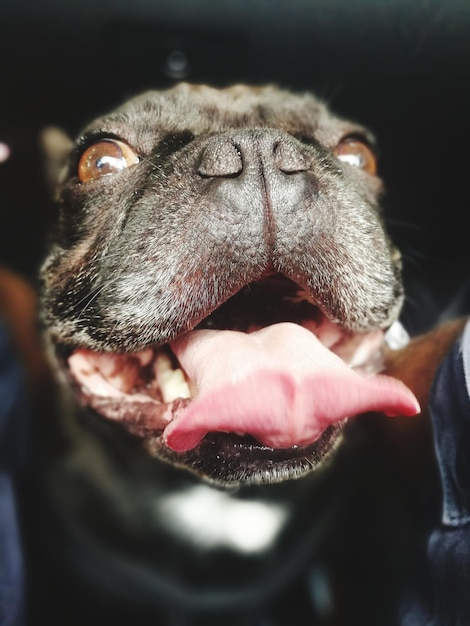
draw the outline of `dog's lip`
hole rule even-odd
[[[230,484],[242,482],[246,484],[256,484],[280,482],[288,478],[296,478],[304,475],[325,462],[341,441],[346,419],[344,421],[327,427],[318,440],[305,446],[295,446],[288,448],[273,448],[262,444],[250,435],[239,435],[234,433],[216,432],[208,433],[195,448],[184,452],[175,452],[163,444],[160,438],[146,447],[173,463],[188,467],[220,484]]]
[[[283,449],[305,447],[317,441],[329,426],[340,423],[350,416],[373,410],[393,414],[412,415],[419,411],[416,399],[403,384],[383,376],[359,375],[355,370],[367,367],[378,370],[374,358],[380,351],[383,335],[382,330],[364,334],[346,333],[325,318],[321,323],[306,323],[306,328],[296,324],[282,322],[248,333],[232,331],[196,330],[188,332],[168,346],[147,349],[139,352],[123,355],[96,352],[82,348],[75,350],[68,360],[69,370],[79,390],[83,402],[103,416],[121,423],[133,433],[143,437],[160,437],[163,446],[182,453],[197,447],[208,433],[219,431],[252,436],[267,448]],[[288,342],[275,355],[274,361],[249,354],[262,337],[274,338],[274,343],[287,332]],[[224,351],[225,334],[236,347],[229,354],[230,365],[225,373],[218,359]],[[250,363],[244,374],[239,374],[245,353],[249,355]],[[306,362],[299,368],[288,354],[296,343],[295,359]],[[308,327],[314,324],[318,337]],[[209,367],[201,367],[201,361],[209,363]],[[233,356],[239,348],[241,353],[238,357]],[[175,354],[182,361],[183,367],[176,359]]]

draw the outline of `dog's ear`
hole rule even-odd
[[[67,134],[60,129],[55,127],[46,127],[41,132],[39,138],[39,143],[40,149],[43,159],[46,184],[52,195],[53,194],[60,179],[60,175],[63,170],[67,159],[73,146],[73,142]]]

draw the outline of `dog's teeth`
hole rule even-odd
[[[407,332],[400,322],[396,320],[391,326],[388,330],[385,335],[385,340],[389,348],[393,350],[399,349],[404,347],[410,342],[410,338]]]
[[[191,394],[183,373],[181,369],[173,370],[166,377],[161,388],[162,397],[164,402],[167,403],[171,402],[179,398],[190,398]]]
[[[185,379],[184,372],[180,369],[173,369],[170,357],[166,353],[160,352],[155,360],[153,366],[156,383],[161,393],[163,402],[168,403],[180,398],[191,398],[191,393],[188,384]]]
[[[154,375],[158,383],[162,376],[165,376],[166,372],[171,371],[172,369],[171,359],[166,353],[162,352],[158,352],[158,353],[153,364]]]

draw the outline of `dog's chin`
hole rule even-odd
[[[208,433],[194,449],[183,453],[174,453],[159,439],[146,441],[147,448],[158,457],[178,466],[188,468],[205,479],[220,485],[277,483],[301,477],[322,467],[328,460],[340,442],[345,421],[327,428],[318,440],[306,446],[294,446],[284,449],[276,449],[262,444],[249,435],[239,435],[232,433]]]
[[[363,378],[372,379],[381,366],[382,329],[364,333],[355,333],[327,319],[308,294],[292,282],[276,274],[249,285],[214,311],[194,329],[169,344],[145,347],[133,353],[99,352],[83,347],[56,346],[66,374],[80,401],[88,410],[138,438],[151,456],[188,469],[218,484],[278,482],[301,476],[322,466],[340,442],[344,425],[350,415],[343,407],[331,417],[317,399],[326,393],[328,406],[336,409],[350,394],[356,403],[351,416],[378,407],[377,401],[357,405],[357,399],[363,394]],[[276,345],[276,365],[272,367],[257,351],[262,341],[273,341]],[[344,385],[337,390],[330,379],[335,378],[338,368]],[[346,390],[350,376],[357,376],[352,395]],[[249,365],[252,353],[262,364]],[[380,386],[374,397],[387,396]],[[298,407],[307,416],[299,419],[296,413]],[[238,372],[248,367],[239,382]],[[224,353],[223,366],[216,361]],[[361,377],[356,370],[367,372],[368,376]],[[308,411],[317,413],[310,418]],[[291,347],[296,356],[292,360]]]

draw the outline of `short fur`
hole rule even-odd
[[[293,94],[273,87],[251,88],[239,85],[222,90],[184,84],[167,91],[144,93],[87,126],[74,145],[56,151],[68,154],[57,191],[59,217],[49,253],[42,270],[41,319],[55,365],[75,347],[114,352],[133,351],[167,341],[197,324],[267,272],[279,272],[316,298],[329,318],[352,332],[389,327],[399,314],[403,300],[400,255],[385,232],[381,207],[382,181],[337,159],[332,151],[343,138],[353,135],[373,144],[371,134],[359,125],[338,118],[311,94]],[[355,469],[344,470],[357,443],[355,438],[332,455],[339,441],[336,431],[322,440],[305,466],[321,468],[297,479],[288,459],[274,478],[281,483],[244,485],[244,460],[223,468],[214,454],[208,462],[201,451],[183,457],[166,453],[157,437],[132,436],[117,424],[106,422],[78,405],[63,373],[58,375],[60,386],[59,419],[50,422],[56,438],[47,437],[40,509],[44,511],[42,530],[60,547],[49,555],[55,571],[67,571],[77,616],[90,615],[91,623],[174,624],[255,624],[320,623],[341,611],[304,586],[308,576],[323,575],[327,548],[345,543],[325,539],[344,517]],[[269,549],[245,553],[222,542],[203,544],[201,527],[193,537],[181,519],[165,517],[174,495],[199,493],[226,505],[258,502],[268,509],[278,506],[286,513]],[[86,147],[101,137],[116,137],[128,143],[142,156],[138,167],[86,184],[79,184],[76,173],[78,158]],[[344,624],[384,624],[373,602],[360,619],[343,614]],[[219,477],[231,487],[210,486]]]

